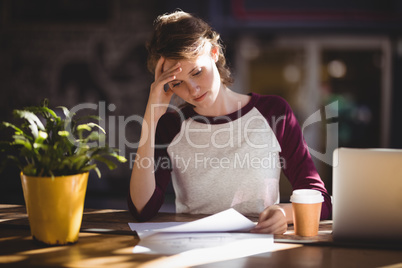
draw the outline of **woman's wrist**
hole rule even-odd
[[[293,223],[293,211],[292,204],[290,203],[281,203],[276,205],[281,209],[284,214],[286,218],[287,223],[289,224]]]

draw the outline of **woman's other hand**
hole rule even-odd
[[[264,211],[260,213],[259,218],[258,224],[250,231],[253,233],[261,233],[278,234],[282,234],[287,231],[288,223],[292,222],[292,216],[291,204],[285,204],[283,205],[274,205],[267,207]]]

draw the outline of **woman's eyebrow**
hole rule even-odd
[[[198,68],[197,66],[193,68],[188,74],[191,74],[194,70]]]

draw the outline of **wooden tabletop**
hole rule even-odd
[[[184,259],[181,254],[169,256],[144,254],[133,254],[132,250],[139,240],[135,233],[130,230],[128,223],[135,221],[126,210],[103,210],[85,209],[82,226],[78,243],[67,246],[45,247],[35,244],[30,235],[28,219],[24,207],[16,205],[0,205],[0,267],[187,267],[191,266],[204,267],[402,267],[402,250],[371,247],[349,247],[333,244],[331,233],[332,221],[321,222],[319,235],[311,238],[304,238],[294,235],[290,225],[287,234],[274,236],[275,242],[271,253],[215,262],[211,262],[208,258]],[[198,219],[206,215],[194,215],[161,213],[153,219],[154,222],[177,221],[190,221]]]

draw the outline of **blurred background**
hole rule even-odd
[[[226,55],[235,80],[232,90],[245,93],[253,92],[280,95],[290,103],[298,119],[318,170],[331,194],[332,150],[338,146],[366,148],[373,147],[402,148],[402,107],[402,0],[333,0],[329,1],[307,0],[218,0],[166,1],[148,0],[0,0],[0,121],[12,120],[12,110],[38,104],[47,97],[52,107],[61,105],[71,108],[82,103],[95,103],[100,109],[90,112],[103,116],[109,144],[120,149],[129,161],[111,172],[102,167],[102,179],[91,173],[85,207],[100,208],[125,208],[131,169],[130,165],[140,133],[139,117],[143,114],[153,77],[146,69],[146,41],[150,38],[153,20],[159,15],[179,8],[202,17],[220,33],[226,47]],[[0,203],[24,204],[18,170],[8,167],[0,176]],[[291,191],[286,179],[282,177],[281,184],[282,201],[287,202]],[[163,210],[170,211],[174,200],[173,194],[169,194]],[[1,138],[5,139],[5,132],[1,129]]]

